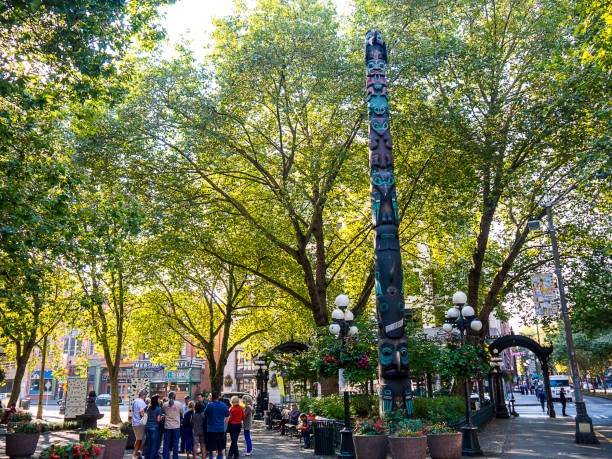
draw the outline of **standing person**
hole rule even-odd
[[[184,446],[187,458],[190,459],[191,455],[194,451],[193,442],[193,421],[194,409],[195,405],[193,401],[188,401],[187,412],[184,412],[182,424],[182,434],[184,437]],[[194,459],[195,459],[195,454],[193,455]]]
[[[142,389],[139,393],[137,398],[133,401],[132,410],[132,424],[135,437],[134,452],[133,458],[142,458],[146,442],[144,441],[145,427],[144,423],[141,426],[141,419],[147,407],[145,400],[148,393],[146,389]]]
[[[541,390],[538,395],[538,399],[540,403],[542,408],[542,412],[545,412],[545,404],[547,400],[544,390]]]
[[[197,459],[198,447],[201,452],[201,458],[203,459],[207,456],[206,439],[206,428],[204,412],[205,407],[203,402],[198,401],[195,405],[194,409],[194,413],[192,417],[193,452],[193,458]]]
[[[562,387],[560,390],[560,401],[562,405],[562,414],[563,416],[567,416],[566,411],[566,405],[567,401],[564,388]]]
[[[162,410],[159,404],[159,396],[155,395],[151,399],[149,407],[147,409],[147,422],[145,426],[145,452],[144,459],[156,459],[159,439],[159,424],[162,418]]]
[[[230,435],[231,443],[228,455],[230,459],[239,457],[238,440],[242,426],[242,422],[245,418],[245,414],[243,409],[240,405],[240,400],[238,396],[232,396],[230,400],[231,408],[229,408],[230,416],[228,422],[228,431]]]
[[[164,440],[163,459],[169,459],[171,449],[173,453],[173,459],[178,459],[178,454],[182,407],[181,403],[175,401],[176,393],[172,391],[168,395],[169,401],[163,405],[163,410],[165,415],[164,428]]]
[[[252,397],[248,395],[244,395],[242,399],[245,405],[244,410],[245,417],[243,421],[243,426],[244,434],[246,445],[246,451],[245,456],[252,456],[252,444],[250,434],[254,412],[254,409],[252,405],[253,401]]]
[[[207,439],[206,446],[211,453],[213,458],[216,458],[218,451],[221,451],[223,459],[225,459],[226,439],[225,430],[230,414],[229,410],[225,404],[219,401],[219,391],[213,391],[210,396],[211,401],[206,407],[204,413],[206,417],[207,435]]]
[[[185,440],[184,427],[183,422],[181,422],[180,441],[180,445],[179,452],[181,453],[185,453],[186,448],[185,447]],[[183,420],[185,415],[189,410],[190,395],[186,395],[185,397],[184,395],[184,400],[182,414],[181,419]]]

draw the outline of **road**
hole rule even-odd
[[[608,441],[612,442],[612,400],[585,395],[583,394],[587,411],[593,422],[594,429],[598,432],[600,441]],[[542,410],[535,396],[515,394],[515,407],[517,412],[522,416],[537,418],[541,418],[547,416]],[[576,414],[575,403],[567,403],[566,414],[574,418]],[[554,406],[557,418],[562,416],[562,408],[560,403],[555,402]]]
[[[47,405],[43,405],[43,418],[50,422],[62,422],[64,418],[63,414],[59,414],[59,407],[53,400]],[[100,413],[105,416],[97,422],[101,424],[110,424],[110,406],[98,406]],[[127,421],[128,417],[128,404],[120,405],[120,416],[123,421]],[[35,416],[37,412],[37,405],[30,405],[29,411]]]

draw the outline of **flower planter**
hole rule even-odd
[[[100,452],[96,457],[95,459],[103,459],[104,457],[105,449],[106,449],[105,445],[99,444],[96,443],[96,444],[101,451]]]
[[[431,434],[427,435],[427,444],[429,448],[430,455],[432,459],[460,459],[462,455],[462,434],[459,432],[455,433]]]
[[[355,450],[356,459],[387,459],[387,443],[388,439],[387,435],[354,435],[352,436]]]
[[[26,458],[32,456],[36,450],[40,434],[36,433],[35,434],[23,433],[6,434],[6,455],[12,458]]]
[[[121,439],[115,439],[95,440],[96,444],[105,446],[104,451],[103,459],[113,459],[122,458],[124,454],[126,448],[127,442],[127,438],[123,438]]]
[[[389,447],[392,459],[425,459],[427,450],[427,437],[424,435],[419,437],[398,437],[392,436],[388,437]]]

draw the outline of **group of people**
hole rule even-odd
[[[294,425],[304,441],[304,448],[310,448],[311,422],[316,419],[311,413],[300,412],[296,403],[291,405],[291,410],[284,416],[278,408],[274,404],[270,403],[268,413],[268,429],[279,429],[281,435],[286,435],[287,425]]]
[[[239,458],[238,442],[241,430],[243,430],[246,444],[246,456],[252,455],[252,445],[250,434],[254,411],[251,397],[247,395],[242,397],[242,407],[240,397],[234,396],[227,402],[221,400],[218,392],[214,391],[205,399],[202,393],[198,394],[195,403],[186,395],[184,405],[176,401],[176,393],[171,391],[166,399],[156,395],[147,400],[147,390],[141,390],[138,398],[133,401],[132,424],[136,439],[134,450],[134,458],[149,459],[158,459],[160,455],[164,459],[170,459],[170,451],[173,459],[178,459],[180,441],[180,452],[185,452],[188,459],[197,459],[198,452],[202,458],[226,458],[227,433],[230,435],[231,443],[227,458]]]
[[[532,395],[536,394],[536,387],[534,383],[521,383],[523,384],[519,384],[519,389],[522,395]]]

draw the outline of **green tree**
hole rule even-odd
[[[423,156],[423,150],[444,158],[432,180],[434,194],[422,211],[423,234],[417,241],[428,246],[429,259],[418,268],[422,274],[431,269],[434,275],[428,289],[440,299],[459,285],[467,285],[468,303],[477,307],[484,323],[516,284],[548,260],[527,249],[526,243],[533,237],[526,222],[543,216],[543,194],[548,189],[555,205],[574,203],[595,190],[588,186],[605,170],[608,118],[606,110],[594,110],[600,100],[609,98],[608,78],[604,73],[582,65],[574,55],[573,26],[567,22],[573,2],[538,0],[505,1],[443,1],[373,2],[357,1],[357,23],[361,28],[374,20],[385,23],[392,65],[393,93],[391,112],[407,121],[395,136],[408,155]],[[413,243],[414,257],[423,258],[423,247]],[[396,174],[401,177],[403,171],[399,162]]]

